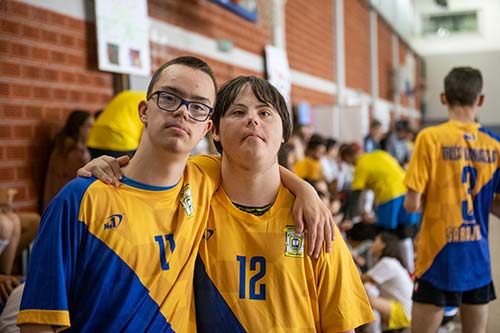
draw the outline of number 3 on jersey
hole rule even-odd
[[[167,260],[166,246],[165,243],[169,244],[170,253],[171,255],[174,251],[175,247],[174,235],[172,234],[167,234],[163,235],[158,235],[154,237],[155,241],[159,244],[160,263],[162,270],[169,270],[169,264]]]
[[[259,284],[258,289],[258,293],[256,290],[257,284],[259,280],[263,278],[266,272],[266,261],[264,257],[260,256],[255,256],[250,258],[249,267],[250,271],[256,271],[256,273],[250,278],[249,283],[249,299],[258,300],[266,300],[266,285],[263,283]],[[236,258],[240,265],[240,277],[239,296],[242,300],[246,298],[246,288],[247,280],[246,276],[247,268],[247,256],[237,256]]]
[[[462,171],[462,184],[467,184],[467,199],[462,201],[462,217],[465,222],[473,222],[475,219],[474,213],[472,193],[472,189],[474,189],[476,183],[477,175],[477,169],[473,167],[469,166],[465,166]],[[470,201],[470,206],[468,205]]]

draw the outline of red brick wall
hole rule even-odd
[[[254,23],[240,17],[218,5],[208,1],[192,0],[148,0],[148,6],[149,16],[154,18],[213,39],[230,39],[234,42],[234,46],[256,54],[264,54],[264,49],[265,45],[271,43],[271,32],[266,23],[262,21],[263,15],[258,16],[258,22]]]
[[[202,56],[209,64],[214,72],[219,87],[226,81],[240,75],[254,75],[259,77],[263,77],[263,73],[261,73],[238,67],[206,57]],[[157,55],[152,58],[152,62],[151,66],[153,69],[157,68],[162,64],[167,61],[178,56],[185,55],[200,56],[199,54],[191,53],[171,47],[154,43],[151,43],[151,53]]]
[[[399,65],[406,65],[406,55],[409,49],[408,49],[407,45],[403,42],[401,38],[398,38],[398,45],[399,45],[398,49],[399,57],[398,55],[399,61]],[[409,100],[408,95],[404,92],[403,91],[400,95],[400,104],[404,106],[409,106]]]
[[[360,89],[369,94],[371,91],[370,41],[370,26],[369,9],[364,0],[351,0],[344,1],[345,25],[345,54],[346,86],[349,88]]]
[[[38,198],[44,176],[49,142],[52,137],[63,124],[68,113],[75,108],[94,111],[105,106],[112,96],[112,78],[110,74],[100,72],[96,69],[95,40],[94,26],[83,21],[15,1],[6,1],[0,8],[0,91],[0,187],[17,187],[16,205],[20,210],[38,209]]]
[[[392,91],[392,31],[386,22],[378,15],[377,29],[378,41],[378,67],[379,97],[389,101],[393,100]]]
[[[332,0],[315,0],[313,5],[309,0],[294,0],[286,2],[285,12],[286,22],[286,43],[289,63],[291,68],[329,80],[335,80],[334,73],[335,60],[334,53],[334,24]]]

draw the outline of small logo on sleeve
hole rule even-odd
[[[114,214],[110,216],[109,216],[104,223],[104,230],[114,229],[118,227],[121,223],[123,219],[123,215],[121,214]]]
[[[191,187],[188,183],[187,185],[185,185],[181,192],[180,198],[180,202],[187,216],[190,217],[194,216],[194,211],[195,213],[192,197]]]
[[[304,233],[297,233],[295,226],[288,226],[284,229],[285,235],[285,256],[290,257],[302,258],[304,255]]]

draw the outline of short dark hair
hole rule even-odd
[[[280,92],[271,84],[267,80],[253,76],[240,76],[224,83],[218,92],[212,118],[216,133],[219,133],[220,127],[220,121],[239,95],[244,86],[249,84],[256,98],[261,102],[272,106],[277,112],[282,120],[283,136],[285,144],[291,135],[292,129],[291,119],[286,102]],[[219,141],[213,141],[219,153],[222,153],[223,149]]]
[[[158,68],[154,73],[149,84],[147,92],[148,99],[153,92],[154,86],[159,79],[161,74],[163,70],[172,65],[177,65],[175,64],[186,66],[195,69],[199,70],[209,75],[213,82],[216,93],[217,91],[217,84],[214,73],[211,68],[207,63],[200,59],[192,56],[182,56],[173,59],[165,63]]]
[[[327,138],[326,141],[326,150],[328,151],[337,145],[337,143],[338,143],[336,139],[332,138]]]
[[[446,99],[449,106],[473,106],[482,89],[483,83],[482,75],[480,71],[471,67],[455,67],[446,75],[444,82],[444,87]]]
[[[344,143],[340,145],[339,150],[339,154],[342,160],[346,160],[346,158],[356,155],[357,151],[353,145],[348,143]]]
[[[322,135],[316,133],[314,134],[313,134],[307,143],[306,148],[306,153],[308,153],[320,146],[325,146],[326,149],[326,141]]]

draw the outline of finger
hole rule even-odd
[[[304,210],[300,209],[297,214],[297,220],[295,221],[296,231],[298,233],[302,233],[304,230],[304,218],[303,211]]]
[[[325,223],[324,230],[324,236],[326,248],[326,252],[328,253],[331,252],[332,244],[332,228],[330,218],[331,217],[327,217],[327,222]]]
[[[336,236],[335,229],[336,223],[335,219],[333,215],[330,215],[329,223],[330,225],[331,234],[331,238],[332,242],[334,241]]]
[[[11,285],[12,285],[13,289],[14,289],[22,283],[16,278],[13,278]]]
[[[120,167],[124,167],[124,166],[128,165],[129,161],[130,161],[130,157],[128,155],[124,155],[119,157],[118,156],[117,161]]]
[[[313,254],[313,252],[315,248],[317,233],[317,229],[310,226],[308,228],[308,242],[310,246],[309,245],[308,253],[311,257]]]
[[[112,173],[112,177],[111,175],[108,175],[112,178],[112,182],[113,186],[118,187],[119,187],[120,183],[120,181],[122,178],[121,170],[117,160],[113,160],[113,162],[109,164],[110,169]]]
[[[324,228],[326,223],[320,221],[316,224],[318,225],[317,230],[317,231],[315,246],[313,258],[318,259],[320,254],[324,239]]]
[[[77,174],[79,177],[83,177],[88,178],[92,176],[92,173],[89,171],[82,167],[83,168],[78,169]]]

